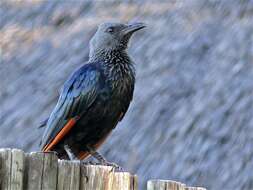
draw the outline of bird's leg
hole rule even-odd
[[[75,156],[73,152],[68,145],[64,145],[64,149],[66,152],[69,158],[69,159],[73,161],[74,160],[78,160],[76,156]]]
[[[97,165],[99,164],[93,161],[87,161],[81,160],[81,163],[84,165]]]
[[[107,161],[101,154],[91,147],[89,146],[87,146],[87,149],[90,154],[101,163],[106,163]]]
[[[105,159],[102,155],[93,148],[90,146],[88,146],[86,147],[88,151],[93,157],[99,161],[101,165],[110,166],[112,166],[114,169],[121,170],[119,171],[123,170],[120,166],[115,163],[110,162]]]

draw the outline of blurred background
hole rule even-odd
[[[173,179],[192,185],[204,186],[211,190],[230,190],[234,189],[247,190],[253,189],[253,64],[253,0],[247,0],[178,0],[145,2],[144,0],[134,1],[68,1],[15,1],[1,0],[0,5],[0,139],[0,147],[11,147],[20,148],[26,151],[36,151],[43,131],[37,128],[40,122],[48,116],[56,102],[59,90],[68,75],[88,59],[88,43],[99,23],[114,20],[125,21],[141,21],[149,25],[146,29],[135,34],[130,44],[129,53],[136,62],[137,78],[134,99],[126,116],[100,150],[110,161],[114,161],[128,170],[139,175],[140,187],[144,189],[146,180],[152,178]]]

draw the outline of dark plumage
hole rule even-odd
[[[72,74],[68,80],[64,84],[58,102],[48,120],[45,120],[46,128],[41,141],[41,149],[44,151],[56,151],[59,157],[66,159],[76,157],[82,159],[95,152],[98,147],[102,144],[111,131],[124,116],[128,108],[133,96],[135,77],[134,66],[126,51],[128,42],[132,34],[145,26],[141,23],[128,24],[112,23],[101,24],[90,42],[90,50],[89,61]]]

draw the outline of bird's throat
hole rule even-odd
[[[104,72],[108,81],[107,81],[110,85],[115,93],[123,93],[123,94],[130,90],[134,84],[135,80],[135,71],[133,63],[128,55],[126,51],[108,51],[106,52],[100,52],[100,55],[95,56],[96,60],[93,59],[92,61],[97,61],[101,62]]]

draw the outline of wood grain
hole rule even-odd
[[[12,155],[11,153],[11,149],[0,149],[0,158],[1,156],[0,165],[0,189],[3,190],[11,190],[11,159]]]
[[[65,160],[59,160],[58,163],[58,175],[57,190],[79,190],[80,184],[80,161],[72,161],[72,162]]]
[[[11,190],[23,190],[24,183],[24,179],[25,161],[25,154],[23,151],[16,149],[14,149],[10,152],[12,153],[11,166],[11,182],[10,180],[11,186]]]
[[[55,153],[51,152],[49,153],[44,153],[43,168],[42,179],[42,190],[56,190],[57,188],[57,177],[58,163],[58,159]]]
[[[43,167],[43,163],[44,157],[43,153],[39,153],[33,152],[31,153],[26,155],[26,162],[25,166],[26,166],[25,176],[25,180],[24,189],[31,190],[38,189],[36,190],[41,190],[42,179]]]
[[[133,175],[128,172],[116,172],[112,167],[96,165],[85,165],[78,161],[58,160],[56,154],[52,152],[47,153],[39,152],[33,152],[26,155],[22,150],[14,149],[0,149],[0,190],[138,190],[137,176]],[[161,180],[149,180],[147,186],[147,190],[206,190],[205,188],[199,187],[188,187],[184,184],[179,182],[168,180]]]
[[[119,190],[117,189],[126,190],[137,190],[137,178],[136,176],[132,176],[130,173],[126,172],[111,172],[109,176],[109,186],[108,190]]]

